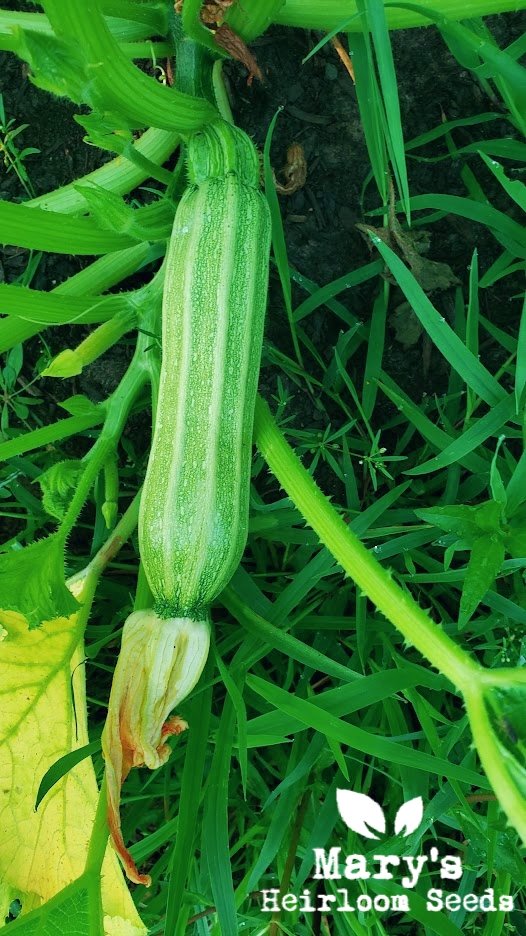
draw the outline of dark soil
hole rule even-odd
[[[243,68],[231,62],[226,68],[236,119],[261,147],[276,108],[284,105],[275,130],[271,159],[278,175],[290,142],[301,142],[309,165],[306,187],[281,201],[290,265],[322,285],[370,261],[369,248],[354,224],[364,220],[364,211],[380,207],[373,183],[362,192],[369,166],[354,88],[330,44],[302,66],[302,60],[319,40],[320,35],[276,28],[253,44],[265,81],[248,86]],[[83,129],[72,119],[80,108],[38,90],[30,83],[25,65],[9,53],[0,53],[0,85],[7,117],[28,125],[19,138],[20,145],[38,147],[41,155],[29,156],[25,164],[36,194],[44,193],[92,170],[108,156],[83,142]],[[442,120],[499,110],[470,72],[458,65],[433,27],[394,34],[393,39],[405,136],[408,140],[438,125]],[[430,258],[449,263],[463,283],[475,246],[478,251],[481,272],[488,268],[501,249],[487,229],[452,216],[433,226]],[[427,373],[423,372],[421,343],[404,350],[390,329],[383,366],[415,399],[443,388],[446,377],[442,362],[437,355]],[[460,176],[462,164],[448,161],[431,164],[409,159],[411,194],[431,192],[466,193]],[[518,303],[510,304],[509,298],[520,290],[520,284],[509,277],[481,293],[482,313],[511,329],[510,314],[519,318]],[[271,278],[267,338],[282,351],[292,356],[290,335],[277,276]],[[307,335],[322,354],[334,347],[342,323],[322,307],[301,323]],[[87,260],[52,255],[43,257],[31,285],[46,290],[78,270]],[[343,292],[338,298],[361,320],[368,319],[377,285],[368,283]],[[456,130],[453,137],[458,146],[490,136],[512,135],[510,125],[503,120]],[[499,43],[505,46],[526,28],[524,12],[488,19]],[[475,155],[471,165],[494,206],[513,211],[493,177],[485,169]],[[6,248],[0,260],[0,280],[13,281],[21,274],[27,262],[27,252]],[[14,173],[0,172],[1,199],[24,200],[27,196]],[[451,315],[453,299],[452,290],[437,294],[433,299],[444,315]],[[295,399],[295,411],[313,424],[317,416],[309,402]],[[105,360],[103,392],[107,392],[108,367],[122,373],[122,357],[116,354],[114,364]],[[34,9],[31,4],[3,0],[3,9]],[[445,152],[443,140],[425,149],[426,156]],[[273,392],[275,378],[267,368],[262,375],[269,392]],[[306,295],[295,286],[294,300],[301,301]],[[394,290],[393,310],[402,299]]]
[[[327,45],[304,65],[302,61],[320,39],[320,34],[278,29],[253,44],[266,81],[247,87],[234,64],[227,67],[233,83],[232,101],[236,119],[262,148],[271,119],[279,106],[284,106],[273,135],[272,164],[277,168],[283,165],[288,144],[297,140],[304,148],[308,164],[307,184],[299,193],[280,199],[290,264],[322,286],[372,259],[367,245],[355,225],[358,221],[380,222],[363,217],[366,211],[380,207],[375,185],[370,183],[361,202],[369,164],[354,88],[331,45]],[[392,35],[405,139],[409,141],[445,121],[491,111],[499,116],[498,105],[488,98],[472,73],[462,68],[448,50],[436,28],[401,31]],[[475,247],[478,251],[480,271],[484,272],[500,253],[499,245],[487,229],[458,217],[451,216],[432,226],[430,259],[449,263],[463,284]],[[427,373],[423,373],[421,342],[409,349],[403,348],[390,330],[383,366],[414,399],[420,400],[422,393],[446,389],[447,374],[439,354]],[[432,164],[409,159],[408,169],[411,194],[436,193],[467,194],[460,175],[463,163],[446,161]],[[510,298],[521,289],[518,279],[509,278],[481,292],[481,312],[507,329],[518,323],[519,303],[513,308],[514,322],[510,322]],[[319,352],[333,348],[342,324],[322,307],[301,324]],[[277,276],[272,280],[267,336],[283,350],[294,356]],[[454,143],[460,147],[481,139],[514,135],[507,121],[497,121],[454,131]],[[366,284],[341,293],[338,298],[361,320],[368,320],[377,285]],[[487,23],[504,47],[526,29],[526,13],[488,18]],[[494,179],[475,154],[470,162],[492,205],[510,213],[519,210],[508,202]],[[433,295],[433,301],[445,316],[452,317],[453,291]],[[418,152],[428,156],[446,153],[443,139]],[[392,309],[404,298],[395,289]],[[300,302],[307,295],[298,288],[294,297]]]

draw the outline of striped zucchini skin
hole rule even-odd
[[[246,545],[253,418],[260,362],[267,292],[270,225],[268,205],[258,189],[258,157],[249,138],[237,129],[221,124],[200,133],[189,150],[190,184],[178,207],[168,251],[163,302],[162,362],[157,416],[141,504],[139,531],[141,557],[159,616],[200,618],[232,577]]]

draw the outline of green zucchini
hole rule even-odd
[[[270,221],[267,203],[259,188],[259,164],[256,150],[246,134],[225,122],[217,122],[191,138],[188,146],[189,186],[178,207],[167,255],[163,307],[162,356],[159,397],[154,434],[141,503],[139,537],[141,557],[159,617],[207,618],[209,605],[225,587],[238,564],[246,543],[253,416],[259,369],[266,302],[270,240]]]
[[[154,608],[135,612],[126,620],[102,738],[107,780],[108,822],[112,840],[130,880],[149,885],[149,877],[139,872],[124,842],[120,822],[120,789],[131,768],[145,764],[152,769],[164,763],[170,752],[165,736],[180,733],[187,725],[181,718],[168,716],[195,685],[207,660],[210,638],[209,607],[228,582],[241,558],[247,537],[252,430],[264,324],[270,242],[269,208],[259,189],[259,163],[254,146],[243,132],[220,120],[191,138],[188,144],[189,185],[178,206],[167,254],[163,303],[162,362],[154,432],[141,501],[139,535],[141,559],[154,599]]]

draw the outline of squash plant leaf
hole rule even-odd
[[[27,915],[19,916],[12,926],[13,932],[19,936],[103,936],[135,936],[139,933],[144,933],[143,929],[138,929],[126,920],[104,917],[101,904],[100,885],[97,876],[86,873],[66,887],[49,901]]]
[[[35,926],[28,916],[28,929],[21,929],[25,915],[38,908],[82,876],[97,802],[98,790],[91,759],[84,759],[58,780],[35,812],[35,802],[41,779],[59,759],[84,747],[89,741],[87,729],[83,643],[77,614],[48,621],[36,629],[28,630],[25,618],[13,611],[0,612],[0,681],[2,696],[2,715],[0,732],[0,915],[7,916],[11,902],[17,898],[22,904],[22,916],[11,925],[22,934],[47,933],[43,920],[39,916]],[[104,933],[108,936],[144,936],[145,931],[123,879],[115,854],[109,848],[103,863],[102,884],[102,902],[104,914]],[[51,933],[91,934],[89,929],[72,928],[77,915],[72,914],[70,920],[47,917]],[[75,585],[77,597],[82,600],[82,579]]]
[[[87,203],[90,214],[103,229],[138,236],[142,233],[137,230],[136,211],[118,195],[93,183],[74,186],[75,190],[81,194]]]
[[[464,626],[469,620],[487,591],[491,588],[501,567],[504,558],[505,546],[499,534],[488,534],[479,537],[473,544],[464,582],[462,592],[459,615],[459,627]]]
[[[38,87],[60,97],[67,96],[77,103],[83,102],[85,88],[88,83],[85,60],[78,45],[34,32],[18,29],[18,36],[20,43],[17,53],[27,61],[31,69],[31,81]]]
[[[102,923],[99,902],[96,894],[91,894],[85,879],[80,879],[48,903],[30,913],[27,917],[21,916],[11,925],[13,932],[17,936],[77,936],[100,936]]]
[[[78,604],[66,585],[64,569],[64,552],[63,539],[56,533],[23,548],[10,551],[0,555],[0,609],[5,611],[12,610],[20,613],[26,618],[30,629],[37,627],[44,621],[50,621],[57,617],[70,615],[78,609]]]
[[[44,508],[49,515],[60,521],[64,518],[65,513],[85,467],[80,461],[71,459],[56,463],[38,477],[38,482],[42,490]]]

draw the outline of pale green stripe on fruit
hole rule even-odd
[[[180,282],[168,283],[164,294],[163,325],[163,355],[165,359],[161,373],[166,375],[163,399],[168,425],[163,427],[163,434],[172,435],[175,447],[172,453],[168,482],[164,496],[164,507],[165,515],[163,546],[161,558],[166,591],[171,594],[175,591],[177,580],[177,571],[172,558],[172,546],[175,532],[173,528],[178,518],[176,512],[169,505],[177,503],[177,495],[188,425],[184,418],[188,393],[194,393],[190,380],[192,341],[192,320],[185,314],[176,315],[176,308],[171,309],[169,289],[180,290],[183,307],[191,307],[198,248],[203,236],[201,221],[207,192],[197,190],[189,196],[193,204],[185,205],[186,211],[183,216],[183,224],[172,234],[179,239],[177,256],[183,259],[183,264],[174,265],[171,277],[179,277]],[[180,341],[180,356],[178,361],[176,353],[169,357],[167,351],[173,344],[176,352]],[[175,392],[175,411],[171,414],[172,386]],[[171,420],[175,420],[175,425],[170,426]]]
[[[225,395],[226,420],[229,412],[239,405],[243,417],[237,421],[232,442],[236,454],[235,477],[240,499],[239,509],[236,519],[237,528],[231,539],[227,560],[228,567],[234,571],[240,559],[239,542],[246,542],[248,522],[248,507],[253,420],[253,402],[255,398],[259,368],[252,363],[260,360],[266,300],[266,278],[261,276],[260,252],[268,237],[268,219],[266,213],[259,211],[253,198],[250,213],[243,217],[248,229],[240,234],[246,252],[243,265],[245,281],[238,279],[234,284],[232,302],[234,308],[244,301],[254,314],[244,317],[242,332],[239,338],[242,354],[239,375],[239,389],[232,383],[226,388],[231,390]],[[224,468],[220,463],[218,471],[220,476]],[[236,393],[241,401],[236,404]],[[228,504],[224,504],[224,509],[228,511]],[[248,236],[248,231],[252,232],[252,236]]]
[[[212,354],[212,375],[210,409],[208,416],[210,428],[210,447],[206,453],[206,472],[205,501],[216,505],[221,481],[218,475],[218,452],[225,424],[223,409],[223,398],[227,375],[225,371],[229,361],[227,342],[231,316],[235,319],[230,301],[230,284],[239,272],[236,268],[236,244],[238,229],[238,210],[240,191],[240,185],[235,177],[229,177],[225,182],[226,193],[224,197],[225,202],[227,223],[223,220],[223,244],[218,244],[217,301],[216,319],[217,323]],[[198,591],[200,576],[206,575],[207,556],[205,550],[200,553],[196,552],[191,576],[185,584],[189,594]],[[205,543],[214,541],[213,527],[216,522],[216,515],[212,510],[204,512],[200,540]],[[194,327],[197,332],[199,328],[199,308],[194,313]],[[243,406],[243,401],[239,400],[239,408]]]

